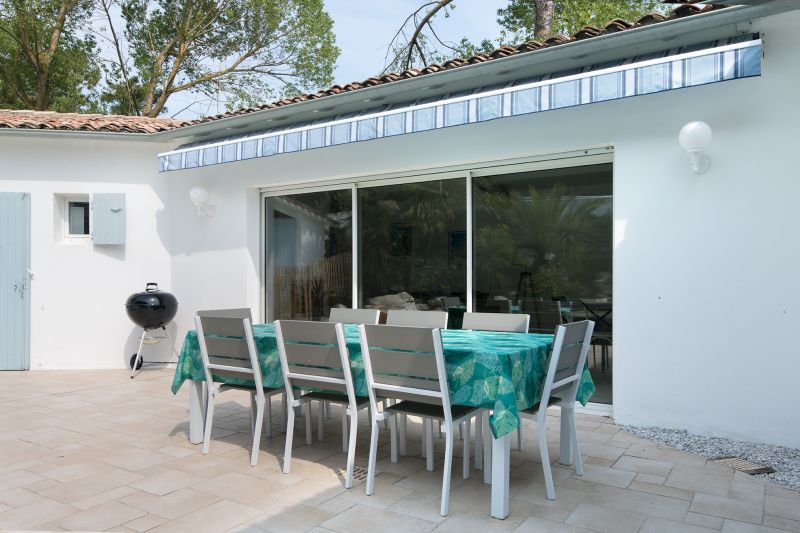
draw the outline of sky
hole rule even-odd
[[[381,71],[385,62],[386,47],[404,19],[422,4],[422,0],[325,0],[326,9],[334,21],[334,31],[337,43],[341,50],[334,74],[335,84],[343,84],[363,80]],[[507,5],[509,0],[463,0],[457,2],[448,19],[441,17],[435,25],[438,34],[443,40],[458,41],[464,36],[477,43],[485,38],[496,38],[500,33],[500,28],[496,21],[496,13],[498,9]],[[208,103],[191,105],[198,96],[187,92],[172,97],[168,104],[170,111],[184,110],[176,115],[181,118],[194,118],[201,115],[225,112],[224,106],[210,108]]]

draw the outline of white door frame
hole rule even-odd
[[[407,170],[367,174],[356,174],[334,178],[322,178],[300,181],[286,181],[261,188],[262,252],[262,304],[264,308],[263,316],[268,320],[267,288],[270,278],[270,264],[266,239],[269,230],[266,218],[266,199],[270,197],[335,190],[352,189],[352,235],[353,263],[352,272],[353,308],[358,309],[358,212],[357,189],[449,179],[466,179],[467,218],[466,222],[467,242],[467,311],[473,311],[473,294],[472,207],[472,178],[513,173],[613,163],[614,155],[612,146],[600,146],[549,154],[541,154],[502,160],[489,160],[446,165],[435,165]],[[612,405],[590,403],[581,411],[593,414],[612,415]],[[615,289],[612,285],[612,294]]]

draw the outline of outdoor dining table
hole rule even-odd
[[[442,334],[452,404],[481,407],[491,411],[490,417],[484,417],[483,431],[477,430],[486,440],[491,430],[492,444],[483,446],[484,482],[492,484],[491,516],[504,519],[509,513],[509,477],[510,437],[520,424],[519,411],[530,407],[538,401],[545,378],[547,361],[553,340],[553,335],[445,329]],[[189,380],[190,416],[189,439],[194,444],[202,441],[205,407],[204,372],[196,331],[189,331],[185,338],[172,383],[172,392],[176,394],[184,382]],[[253,328],[264,387],[277,388],[284,386],[274,326],[270,324],[255,324]],[[356,395],[367,396],[367,385],[357,325],[344,325]],[[573,459],[567,416],[561,416],[560,460],[561,464],[571,464]],[[576,399],[585,405],[595,390],[590,374],[585,368]],[[246,385],[246,381],[225,378],[225,383]]]

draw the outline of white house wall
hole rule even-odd
[[[184,335],[195,308],[250,305],[257,314],[261,307],[259,186],[372,174],[473,161],[496,160],[603,145],[614,147],[614,415],[618,423],[678,427],[700,432],[800,446],[799,416],[793,400],[798,377],[795,335],[800,307],[800,285],[795,281],[800,263],[800,247],[792,234],[798,223],[796,204],[800,189],[795,156],[800,118],[796,95],[800,80],[796,59],[800,16],[795,12],[757,21],[750,30],[763,32],[765,56],[761,77],[391,138],[166,174],[174,203],[170,210],[174,231],[173,287],[181,302],[179,334]],[[712,168],[705,176],[693,175],[676,138],[682,125],[691,120],[704,120],[713,127]],[[199,184],[209,189],[218,214],[209,220],[194,216],[188,198],[188,189]]]
[[[167,182],[158,175],[155,158],[160,146],[151,143],[74,139],[44,139],[29,135],[22,137],[0,136],[0,191],[31,193],[31,266],[34,276],[30,284],[31,310],[30,369],[97,368],[123,368],[136,350],[139,331],[126,315],[124,304],[130,294],[144,290],[146,282],[157,282],[162,289],[171,289],[170,217],[167,210],[170,191]],[[90,243],[68,244],[57,242],[54,218],[54,193],[86,194],[103,193],[125,193],[126,243],[120,246],[94,246]],[[146,361],[164,361],[171,355],[168,342],[145,349]]]

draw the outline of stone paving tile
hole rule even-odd
[[[760,524],[763,518],[763,506],[759,504],[746,502],[729,498],[700,493],[696,493],[692,501],[690,509],[691,511],[754,524]]]
[[[344,490],[339,412],[325,422],[326,440],[305,446],[303,418],[297,418],[291,473],[282,474],[283,435],[262,438],[257,467],[250,467],[249,402],[247,394],[227,393],[217,409],[211,451],[207,456],[187,441],[187,388],[174,395],[168,392],[173,370],[146,370],[132,382],[125,371],[107,371],[0,373],[0,442],[0,529],[64,529],[135,531],[315,531],[319,533],[362,530],[401,531],[644,531],[800,531],[800,493],[774,486],[693,455],[652,443],[621,431],[609,418],[587,415],[577,416],[586,475],[577,477],[573,466],[558,465],[559,410],[548,410],[547,433],[557,500],[547,500],[534,423],[525,421],[524,451],[511,450],[510,515],[501,521],[489,518],[490,487],[482,483],[483,473],[472,468],[470,480],[461,478],[460,446],[456,446],[448,517],[439,516],[444,440],[435,438],[435,472],[428,472],[419,453],[419,420],[409,423],[408,455],[395,464],[389,461],[388,432],[381,432],[375,495],[366,497],[363,480]],[[356,465],[365,467],[370,436],[365,413],[359,421]],[[280,406],[273,404],[275,430]]]
[[[735,520],[725,519],[722,529],[722,533],[779,533],[784,530],[769,527],[756,525],[734,521]]]
[[[648,475],[666,477],[673,468],[674,464],[670,462],[656,460],[629,456],[621,456],[615,463],[613,468],[635,472]]]
[[[711,533],[719,530],[690,524],[683,523],[651,516],[646,519],[644,524],[639,531],[641,533]]]
[[[684,520],[686,523],[717,530],[721,529],[723,522],[723,518],[691,512],[688,512]]]
[[[800,503],[795,499],[785,498],[776,496],[766,495],[765,512],[770,515],[791,520],[800,521]]]
[[[643,524],[646,517],[642,514],[631,512],[595,505],[588,503],[582,503],[567,519],[565,523],[608,533],[617,533],[638,532]]]
[[[593,504],[624,510],[677,521],[683,520],[689,508],[689,502],[683,500],[657,495],[605,486],[598,486],[588,497],[586,501]]]
[[[59,526],[69,530],[85,531],[92,530],[105,530],[113,528],[122,524],[144,516],[146,513],[140,510],[130,507],[118,502],[107,502],[96,507],[78,512],[70,515],[57,522]]]

